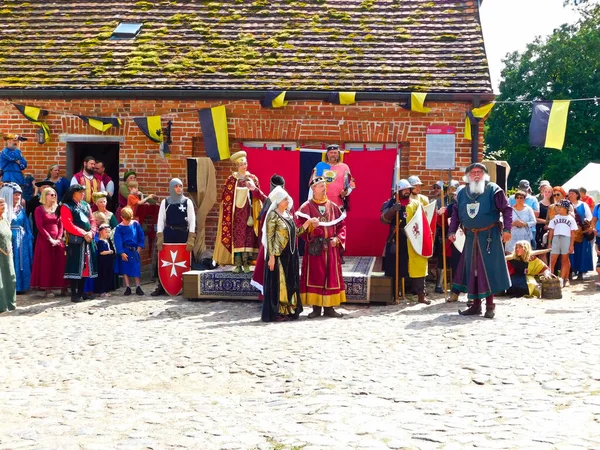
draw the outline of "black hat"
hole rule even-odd
[[[479,162],[475,163],[474,163],[468,166],[465,171],[465,174],[467,174],[472,170],[476,168],[482,169],[485,173],[488,173],[488,170],[486,166],[481,163],[477,163]]]
[[[74,192],[85,191],[86,189],[85,187],[79,184],[73,184],[75,185],[71,185],[68,191],[69,192],[73,193]]]
[[[55,187],[55,183],[49,180],[43,180],[38,182],[37,183],[36,181],[35,186],[39,188],[44,187],[50,187],[54,188]]]
[[[281,175],[275,174],[271,177],[270,182],[272,188],[279,186],[283,187],[285,186],[285,182],[284,178]]]

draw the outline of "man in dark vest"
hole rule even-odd
[[[493,318],[495,314],[494,294],[508,289],[511,285],[503,248],[503,244],[511,239],[512,211],[504,192],[497,184],[490,182],[486,167],[480,163],[474,163],[467,167],[464,181],[468,184],[458,192],[456,205],[453,209],[448,239],[454,243],[456,230],[461,225],[465,232],[466,240],[462,255],[453,282],[453,301],[458,300],[456,292],[468,292],[468,299],[474,302],[468,309],[458,312],[462,315],[480,315],[482,299],[486,299],[485,318]],[[500,215],[503,219],[503,225],[500,224]]]
[[[71,302],[78,302],[92,299],[92,296],[84,294],[85,278],[97,278],[97,263],[96,248],[94,237],[97,231],[90,205],[83,200],[85,187],[76,183],[71,186],[63,198],[63,204],[60,210],[60,217],[66,232],[67,256],[64,278],[71,280]]]
[[[180,179],[175,178],[170,181],[170,196],[161,201],[157,224],[157,238],[156,247],[158,251],[161,251],[164,243],[186,243],[186,251],[191,252],[194,246],[196,234],[196,217],[194,205],[191,199],[187,198],[183,195],[183,185]],[[166,293],[159,279],[157,288],[150,296],[158,296],[166,294]]]

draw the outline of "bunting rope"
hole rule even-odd
[[[197,112],[197,111],[202,108],[196,107],[194,108],[176,108],[180,111],[161,114],[159,115],[164,118],[178,117],[179,115]],[[545,101],[543,100],[494,100],[487,103],[504,104],[531,104],[538,101]],[[64,117],[76,117],[81,114],[64,111],[59,111],[45,108],[42,108],[50,113]],[[573,99],[561,99],[564,100],[568,100],[571,102],[591,101],[600,102],[600,97],[592,97]],[[247,99],[242,99],[226,103],[222,103],[218,105],[214,105],[209,107],[224,106],[231,106],[241,102],[250,101]],[[125,116],[121,115],[115,116],[121,119],[132,119],[148,113],[146,112],[135,115],[129,115]],[[376,100],[377,103],[395,104],[402,108],[402,105],[396,100],[391,101],[383,100]],[[4,103],[15,104],[12,100],[1,99]],[[353,120],[353,122],[365,122],[358,120]],[[152,115],[158,115],[155,111]],[[306,101],[299,99],[295,101]],[[548,102],[553,100],[544,100]],[[309,101],[313,99],[305,99]],[[360,99],[355,102],[358,103]]]

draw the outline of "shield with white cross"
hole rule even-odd
[[[158,253],[158,273],[160,281],[167,294],[174,296],[179,295],[182,290],[183,284],[182,274],[190,270],[191,266],[191,252],[186,251],[186,243],[164,243],[162,249]]]

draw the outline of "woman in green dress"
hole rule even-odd
[[[4,198],[0,197],[0,313],[16,309],[16,278],[12,254],[12,234],[10,224],[5,214],[6,208],[6,203]]]

